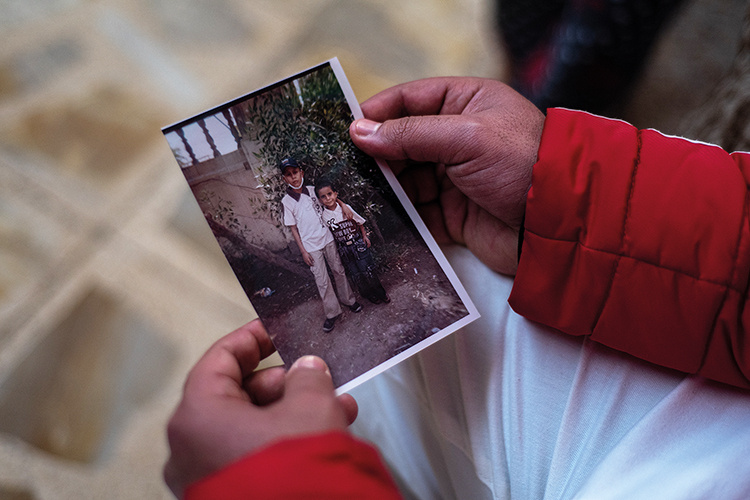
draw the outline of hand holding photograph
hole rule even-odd
[[[218,243],[287,367],[302,355],[314,354],[326,360],[339,393],[345,392],[478,318],[479,314],[389,168],[360,152],[349,139],[349,124],[363,116],[337,58],[162,129],[166,139]]]

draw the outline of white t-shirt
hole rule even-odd
[[[322,249],[329,243],[333,242],[333,238],[330,232],[323,222],[322,217],[322,207],[316,197],[313,186],[305,186],[303,192],[299,194],[299,200],[295,200],[288,192],[282,199],[284,225],[289,226],[296,226],[306,252],[312,252]]]

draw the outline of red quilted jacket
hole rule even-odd
[[[562,109],[552,109],[548,114],[527,204],[524,243],[510,303],[519,314],[572,335],[589,335],[596,341],[654,363],[742,387],[750,388],[750,341],[745,334],[750,324],[750,307],[746,309],[750,268],[750,240],[748,186],[750,175],[750,155],[743,153],[728,154],[718,147],[667,136],[652,130],[638,130],[626,123]]]
[[[395,500],[401,498],[393,481],[375,449],[343,432],[331,432],[323,434],[285,440],[250,455],[189,487],[185,496],[186,500],[319,499],[334,500],[354,499],[371,500]]]

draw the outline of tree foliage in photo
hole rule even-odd
[[[354,118],[332,69],[328,66],[263,93],[232,108],[232,112],[243,137],[260,144],[256,156],[260,163],[259,181],[264,187],[268,206],[281,226],[281,201],[287,189],[278,166],[283,158],[294,158],[305,171],[305,185],[311,185],[321,176],[326,175],[335,184],[341,198],[375,225],[375,216],[380,213],[383,195],[388,198],[387,183],[375,162],[355,147],[349,136],[349,126]]]

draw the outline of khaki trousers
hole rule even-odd
[[[345,271],[337,251],[335,242],[331,242],[322,249],[317,251],[309,252],[313,259],[314,263],[310,268],[314,276],[319,293],[323,303],[326,318],[332,318],[340,315],[342,311],[339,303],[339,299],[346,305],[352,305],[356,300],[345,273]],[[335,279],[336,291],[333,287],[326,266],[326,261]],[[337,290],[339,298],[337,298],[336,292]]]

